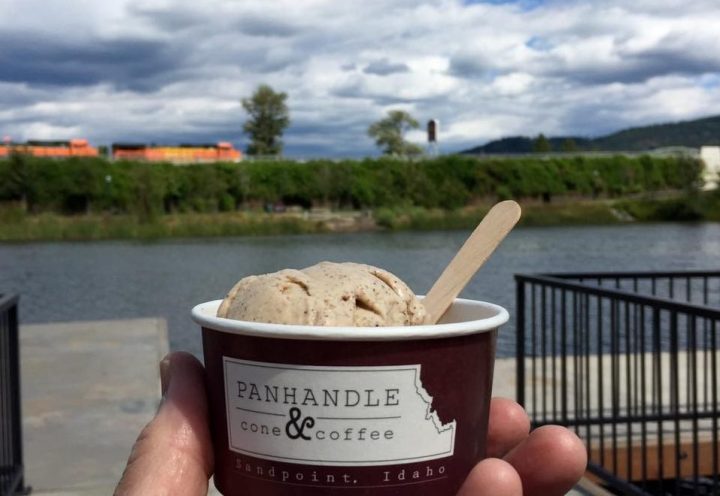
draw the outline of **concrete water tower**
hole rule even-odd
[[[430,119],[427,124],[428,146],[428,153],[433,156],[437,156],[439,152],[438,138],[439,134],[439,121],[436,119]]]

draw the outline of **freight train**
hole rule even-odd
[[[67,141],[29,141],[25,143],[15,144],[6,139],[0,146],[0,158],[8,157],[12,153],[28,154],[33,156],[62,158],[69,157],[94,157],[98,156],[98,152],[97,148],[89,146],[88,141],[84,139],[74,139]]]
[[[176,163],[192,163],[226,161],[237,162],[241,160],[242,156],[241,152],[237,150],[229,142],[220,142],[216,144],[182,144],[178,146],[159,146],[142,144],[122,143],[114,143],[111,148],[112,158],[117,159],[151,161],[160,161]]]
[[[109,158],[117,160],[132,160],[156,162],[168,162],[180,164],[224,161],[239,162],[242,158],[242,153],[227,142],[220,142],[216,144],[182,144],[178,146],[167,146],[130,143],[113,143],[109,151]],[[13,143],[6,139],[0,146],[0,159],[9,157],[13,153],[25,154],[40,157],[62,158],[71,157],[95,157],[99,155],[98,149],[90,146],[86,139],[75,139],[67,141],[29,141],[25,143]]]

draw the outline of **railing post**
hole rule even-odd
[[[30,494],[30,489],[25,487],[24,480],[23,446],[22,425],[20,359],[18,306],[17,301],[9,309],[9,333],[10,355],[10,369],[11,377],[15,377],[12,383],[12,395],[11,406],[12,410],[13,451],[13,458],[17,466],[19,476],[19,480],[16,489],[16,494]]]
[[[3,464],[0,491],[3,495],[17,495],[30,493],[30,488],[25,486],[24,481],[23,448],[21,406],[20,363],[18,304],[18,296],[6,296],[0,294],[0,334],[0,351],[5,362],[0,370],[2,389],[2,442],[0,448],[3,452],[2,460]]]
[[[516,400],[520,405],[525,406],[525,281],[519,276],[515,276],[516,284]]]

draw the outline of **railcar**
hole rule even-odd
[[[72,139],[67,141],[43,141],[35,140],[22,143],[15,143],[8,141],[4,141],[0,146],[0,158],[7,157],[13,153],[17,153],[30,155],[38,157],[64,158],[71,157],[94,157],[98,156],[98,149],[89,145],[87,139]]]

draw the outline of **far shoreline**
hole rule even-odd
[[[133,215],[105,214],[62,215],[54,213],[27,214],[11,209],[0,210],[0,243],[50,242],[57,241],[144,240],[308,234],[448,230],[473,229],[489,209],[489,205],[480,205],[453,210],[431,209],[412,207],[358,211],[332,211],[328,209],[301,210],[297,209],[283,212],[247,211],[216,213],[187,213],[165,214],[144,220]],[[523,207],[523,216],[520,225],[525,227],[635,224],[647,222],[720,222],[720,195],[710,194],[695,197],[581,200],[546,203],[535,201],[519,201]]]

